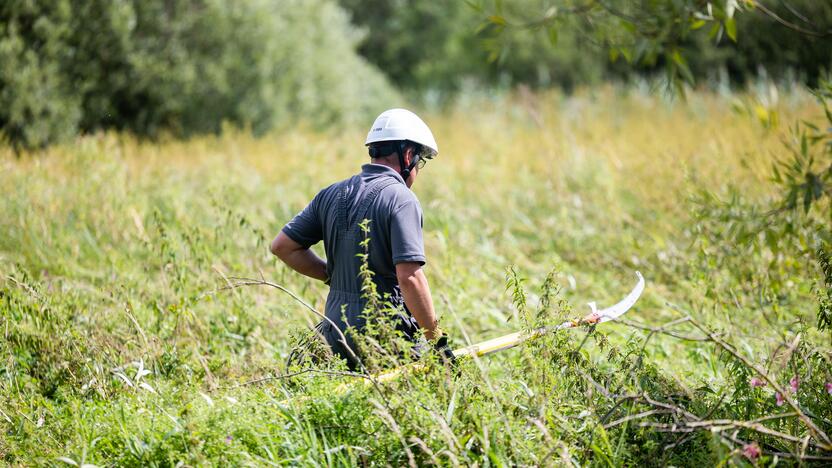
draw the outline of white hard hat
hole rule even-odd
[[[376,118],[367,136],[365,146],[377,142],[407,140],[417,143],[431,150],[433,154],[438,154],[438,147],[433,135],[427,125],[414,113],[406,109],[396,108],[385,111]]]

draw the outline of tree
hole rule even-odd
[[[0,134],[16,148],[35,148],[66,139],[78,133],[114,129],[151,137],[166,133],[177,136],[220,131],[224,122],[251,128],[257,134],[300,120],[314,126],[327,126],[367,120],[397,99],[396,94],[382,75],[354,52],[360,37],[343,10],[331,0],[245,0],[234,2],[218,0],[49,0],[41,2],[14,0],[0,4]]]
[[[832,4],[802,0],[791,3],[783,2],[778,8],[770,9],[757,0],[640,0],[629,2],[619,2],[596,0],[566,0],[541,2],[538,9],[529,9],[528,5],[512,2],[471,0],[470,5],[481,13],[484,22],[481,28],[489,31],[491,38],[492,57],[505,56],[512,36],[527,30],[545,30],[555,47],[563,30],[573,30],[577,24],[583,44],[605,52],[613,63],[623,59],[634,69],[664,68],[670,84],[681,90],[681,82],[693,83],[696,76],[689,63],[691,59],[703,66],[725,64],[743,79],[759,65],[770,65],[777,68],[802,67],[808,71],[812,80],[816,80],[821,69],[832,64],[829,51],[832,46]],[[731,49],[728,53],[716,58],[711,50],[717,45]],[[738,36],[741,26],[750,37],[740,46]],[[803,24],[793,23],[787,13]],[[704,34],[711,42],[701,41]]]
[[[689,49],[699,31],[707,31],[707,37],[718,43],[726,35],[733,44],[738,44],[738,17],[744,21],[761,20],[777,25],[779,30],[774,34],[769,31],[753,31],[756,47],[737,48],[735,63],[763,62],[767,59],[759,54],[776,54],[774,62],[782,66],[788,63],[790,55],[801,55],[816,66],[810,70],[817,85],[815,93],[823,107],[828,124],[825,129],[808,122],[801,122],[795,126],[790,151],[793,157],[775,166],[773,180],[782,186],[785,195],[779,209],[794,210],[801,206],[806,213],[814,205],[823,204],[822,210],[828,211],[828,220],[832,223],[832,128],[832,77],[822,75],[821,69],[832,64],[832,4],[800,0],[795,2],[783,1],[774,9],[757,0],[640,0],[629,2],[616,2],[600,0],[567,0],[542,2],[543,13],[530,12],[512,3],[506,5],[502,1],[478,2],[471,0],[471,6],[483,14],[485,22],[482,28],[488,28],[494,39],[494,53],[506,44],[506,37],[519,30],[544,29],[548,32],[553,46],[557,44],[559,31],[567,22],[579,20],[584,27],[587,41],[606,50],[614,63],[622,56],[630,66],[654,67],[663,64],[669,84],[682,93],[682,82],[694,83],[695,79],[688,62],[688,57],[697,53]],[[786,47],[787,53],[780,53],[778,47],[785,36],[792,44]]]

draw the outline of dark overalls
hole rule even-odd
[[[365,164],[360,174],[332,185],[319,192],[309,205],[282,229],[285,234],[306,248],[323,239],[326,252],[330,289],[326,304],[326,316],[344,333],[348,325],[359,331],[364,328],[365,320],[362,314],[366,302],[362,297],[359,269],[363,260],[357,255],[365,253],[360,243],[365,235],[358,225],[365,219],[369,220],[368,266],[374,272],[373,279],[381,296],[386,298],[401,311],[397,315],[396,328],[416,343],[420,335],[417,323],[404,306],[395,271],[395,264],[403,262],[425,263],[422,235],[422,212],[417,198],[395,171],[383,165]],[[352,369],[357,365],[345,348],[340,335],[329,321],[324,321],[317,327],[334,353],[346,359]],[[355,352],[354,341],[346,333],[347,344]],[[418,354],[418,346],[413,351]]]

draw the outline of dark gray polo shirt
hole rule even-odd
[[[326,306],[326,316],[337,324],[343,331],[347,325],[341,318],[345,316],[349,324],[361,330],[365,323],[361,315],[365,302],[361,297],[361,280],[358,273],[362,261],[357,255],[365,252],[359,244],[365,237],[358,225],[365,218],[370,220],[369,267],[374,273],[373,279],[380,294],[395,305],[403,305],[395,269],[396,263],[409,262],[426,263],[422,233],[423,222],[421,206],[416,196],[406,185],[400,174],[386,166],[375,164],[364,164],[360,174],[334,184],[320,191],[309,204],[282,229],[286,235],[307,248],[323,240],[326,254],[330,288]],[[322,326],[322,333],[337,354],[349,358],[337,341],[338,335],[326,321]],[[400,330],[416,339],[418,327],[409,312],[402,310]]]

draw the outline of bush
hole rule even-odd
[[[407,90],[453,92],[465,87],[467,80],[488,86],[510,86],[521,84],[539,87],[555,86],[569,89],[579,85],[598,82],[606,62],[606,54],[596,51],[589,53],[579,47],[580,27],[572,23],[561,32],[559,47],[551,48],[551,39],[545,30],[517,28],[516,34],[506,35],[496,40],[488,35],[488,31],[481,27],[485,13],[471,4],[460,2],[422,2],[415,0],[392,2],[373,0],[339,0],[346,10],[352,13],[354,23],[366,29],[366,34],[360,43],[359,52],[386,73],[395,84]],[[519,1],[507,6],[520,11],[536,11],[537,2]]]
[[[50,2],[8,2],[0,10],[0,130],[14,146],[39,147],[77,133],[112,128],[130,130],[140,135],[155,136],[166,131],[178,136],[219,131],[224,121],[240,126],[250,126],[257,134],[298,119],[315,126],[352,123],[357,119],[368,119],[396,98],[383,77],[353,52],[359,36],[339,6],[327,0],[249,0],[234,2],[184,0],[111,2],[100,0],[57,0]]]
[[[688,31],[684,20],[698,2],[626,2],[616,7],[608,7],[596,2],[588,2],[582,7],[569,8],[572,2],[528,0],[508,2],[485,0],[426,2],[415,0],[382,1],[378,0],[340,0],[340,4],[353,15],[353,22],[368,30],[358,49],[360,53],[387,73],[392,81],[407,90],[454,91],[465,87],[463,81],[472,79],[486,86],[513,86],[519,84],[540,87],[556,86],[567,90],[606,79],[623,80],[643,76],[661,75],[670,64],[657,47],[661,44],[669,50],[678,50],[695,80],[730,78],[734,83],[744,84],[761,74],[788,81],[795,77],[816,86],[822,70],[831,66],[829,52],[832,40],[827,32],[832,28],[832,6],[827,2],[800,0],[773,3],[767,7],[790,27],[747,5],[737,10],[734,20],[736,43],[718,25],[702,23]],[[625,63],[628,56],[636,63]]]

